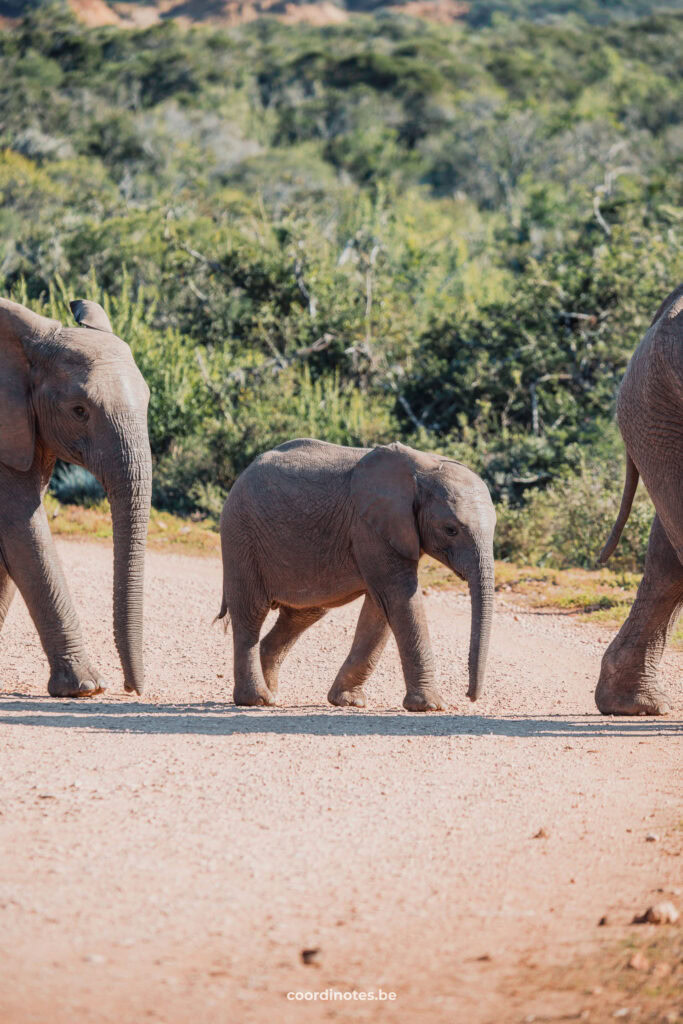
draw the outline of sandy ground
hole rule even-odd
[[[148,555],[146,651],[149,691],[142,700],[125,697],[111,635],[111,553],[107,546],[63,542],[59,548],[96,662],[113,684],[105,699],[59,702],[46,698],[47,666],[23,603],[16,599],[2,635],[0,687],[0,1019],[3,1023],[180,1022],[433,1021],[478,1024],[529,1019],[567,1019],[581,1010],[575,996],[515,988],[514,980],[533,965],[560,964],[622,936],[633,915],[660,897],[681,904],[681,654],[668,653],[663,672],[674,696],[674,714],[664,719],[608,719],[598,716],[591,696],[609,630],[576,626],[567,618],[498,608],[486,695],[474,706],[464,698],[469,603],[451,592],[425,598],[431,633],[450,713],[416,717],[401,710],[403,685],[393,641],[369,685],[368,710],[331,709],[325,694],[351,642],[358,604],[334,611],[304,635],[281,671],[281,708],[243,711],[231,705],[231,643],[211,621],[220,603],[220,561],[154,553]],[[289,994],[329,990],[357,994],[345,1000],[287,998]],[[381,989],[395,1000],[362,998]],[[303,949],[319,950],[306,965]]]

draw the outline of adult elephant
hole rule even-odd
[[[127,692],[142,693],[144,682],[142,644],[143,571],[151,489],[151,460],[146,421],[149,390],[134,361],[128,345],[115,336],[104,310],[96,303],[77,299],[70,306],[79,327],[65,327],[8,300],[0,300],[0,629],[18,586],[37,629],[51,668],[47,692],[56,697],[85,697],[101,692],[106,685],[91,663],[52,540],[42,500],[57,458],[85,467],[102,483],[111,503],[114,539],[114,632]]]
[[[629,616],[604,655],[595,697],[599,710],[605,714],[666,714],[670,709],[669,700],[658,684],[658,668],[667,639],[683,604],[683,284],[664,300],[629,364],[618,395],[617,420],[627,449],[626,479],[619,516],[599,561],[606,562],[616,546],[631,508],[639,477],[643,479],[656,510],[650,536],[643,578]]]

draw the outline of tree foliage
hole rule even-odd
[[[177,510],[214,512],[239,471],[259,452],[298,433],[361,446],[394,438],[457,455],[484,474],[502,508],[501,552],[520,555],[520,523],[529,508],[559,562],[590,560],[579,540],[590,532],[558,499],[570,489],[603,486],[608,506],[617,506],[623,453],[612,422],[615,391],[627,361],[660,301],[682,277],[680,229],[683,212],[683,86],[678,65],[683,42],[683,15],[641,3],[624,12],[594,0],[565,18],[566,3],[472,3],[468,26],[436,26],[385,13],[322,29],[260,21],[232,29],[181,29],[171,21],[145,30],[86,29],[59,4],[38,6],[14,29],[0,34],[0,282],[4,293],[68,321],[68,298],[79,293],[104,302],[117,332],[129,341],[152,390],[150,429],[156,472],[155,502]],[[607,514],[602,504],[594,519],[601,531]]]

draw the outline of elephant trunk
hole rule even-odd
[[[124,675],[125,691],[141,694],[144,688],[144,673],[142,647],[143,615],[144,559],[151,498],[152,471],[149,444],[144,424],[138,424],[131,433],[130,423],[120,447],[116,469],[106,474],[106,488],[112,511],[114,550],[113,610],[114,614],[114,636]]]
[[[468,578],[471,601],[471,626],[468,667],[469,671],[469,684],[467,694],[471,701],[476,701],[482,691],[491,632],[493,609],[494,583],[494,568],[492,555],[479,552]]]

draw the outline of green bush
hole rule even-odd
[[[578,473],[565,473],[545,490],[533,492],[524,505],[513,506],[506,499],[499,504],[497,510],[496,549],[497,557],[516,562],[558,568],[580,567],[596,569],[598,556],[611,531],[619,509],[624,476],[615,471],[622,468],[618,463],[612,465],[594,464],[583,462]],[[653,514],[653,507],[642,485],[619,544],[609,563],[610,568],[629,571],[642,570]]]
[[[157,506],[214,517],[237,474],[259,453],[293,436],[309,434],[343,444],[366,445],[396,439],[459,457],[483,475],[499,505],[498,551],[502,558],[589,566],[610,529],[619,499],[624,449],[612,423],[616,390],[628,358],[662,299],[683,277],[682,80],[683,17],[654,3],[569,5],[558,0],[473,0],[464,25],[443,26],[384,12],[321,28],[265,20],[234,28],[181,29],[170,22],[143,30],[86,29],[62,3],[34,4],[18,28],[0,32],[0,282],[2,292],[69,322],[68,299],[80,294],[103,302],[118,333],[129,342],[152,393],[149,418]],[[642,496],[614,559],[625,568],[642,562],[651,508]]]

